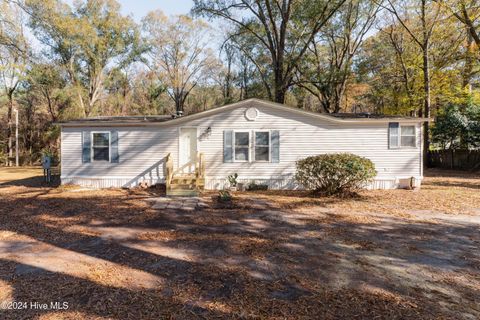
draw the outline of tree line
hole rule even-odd
[[[364,112],[439,118],[439,125],[432,130],[427,123],[424,128],[426,148],[477,148],[479,144],[479,63],[480,27],[478,19],[480,7],[476,0],[195,0],[190,15],[166,16],[158,7],[137,22],[130,16],[122,14],[120,4],[114,0],[91,0],[77,1],[70,5],[60,0],[0,0],[0,138],[0,162],[11,163],[14,149],[14,112],[19,111],[20,149],[23,163],[35,163],[44,152],[56,153],[59,145],[59,129],[52,123],[75,118],[99,116],[169,114],[180,112],[189,114],[202,111],[212,107],[253,97],[261,98],[316,112],[328,113],[349,112]]]

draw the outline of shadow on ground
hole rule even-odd
[[[13,186],[22,186],[32,188],[58,187],[60,184],[60,177],[58,176],[52,176],[51,181],[52,182],[46,182],[44,177],[42,176],[32,176],[34,177],[30,177],[3,182],[0,181],[0,188],[4,187]]]
[[[309,213],[279,210],[269,203],[254,198],[240,209],[209,209],[193,212],[178,210],[154,210],[145,199],[150,194],[133,191],[107,191],[87,193],[60,192],[54,189],[41,188],[23,191],[11,199],[0,198],[0,285],[4,300],[49,302],[64,301],[69,303],[68,313],[72,318],[105,317],[120,319],[134,319],[171,317],[180,319],[203,318],[305,318],[346,319],[465,318],[480,317],[480,311],[477,306],[480,265],[478,225],[469,223],[413,220],[389,216],[351,216],[323,211],[321,207]],[[25,311],[7,310],[2,314],[6,318],[31,317],[55,312],[30,309]]]

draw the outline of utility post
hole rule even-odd
[[[19,113],[18,108],[16,108],[14,109],[15,113],[15,119],[16,123],[15,136],[15,141],[16,159],[16,167],[20,166],[19,165]]]

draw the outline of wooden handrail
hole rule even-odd
[[[199,152],[198,151],[195,166],[195,170],[197,178],[203,178],[205,173],[205,167],[204,158],[204,154]]]
[[[200,162],[199,166],[200,170],[200,174],[201,178],[204,178],[205,176],[205,165],[204,154],[202,153],[200,153],[199,158],[200,158]]]
[[[200,184],[200,179],[204,178],[205,170],[204,157],[203,153],[198,152],[197,155],[195,163],[195,169],[196,181],[196,185],[197,189],[199,188]]]
[[[168,153],[167,157],[166,155],[165,169],[166,173],[165,171],[166,186],[167,190],[170,190],[170,187],[173,176],[173,161],[172,157],[170,153]]]
[[[199,181],[205,177],[205,164],[204,157],[203,153],[197,153],[196,159],[194,163],[195,167],[195,182],[198,189],[203,182]],[[174,171],[173,159],[170,153],[166,155],[165,164],[165,180],[167,191],[171,190],[171,187],[174,176],[178,170]]]

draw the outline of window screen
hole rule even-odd
[[[110,144],[110,134],[108,133],[93,133],[93,141],[92,145],[93,155],[93,160],[96,161],[110,161],[110,152],[109,148]]]
[[[270,145],[270,136],[269,132],[255,132],[255,161],[269,161]]]
[[[234,148],[235,156],[235,160],[238,161],[249,161],[249,133],[247,132],[235,132],[235,150]]]
[[[414,147],[416,146],[416,142],[415,127],[413,126],[401,126],[401,146],[404,147]]]

